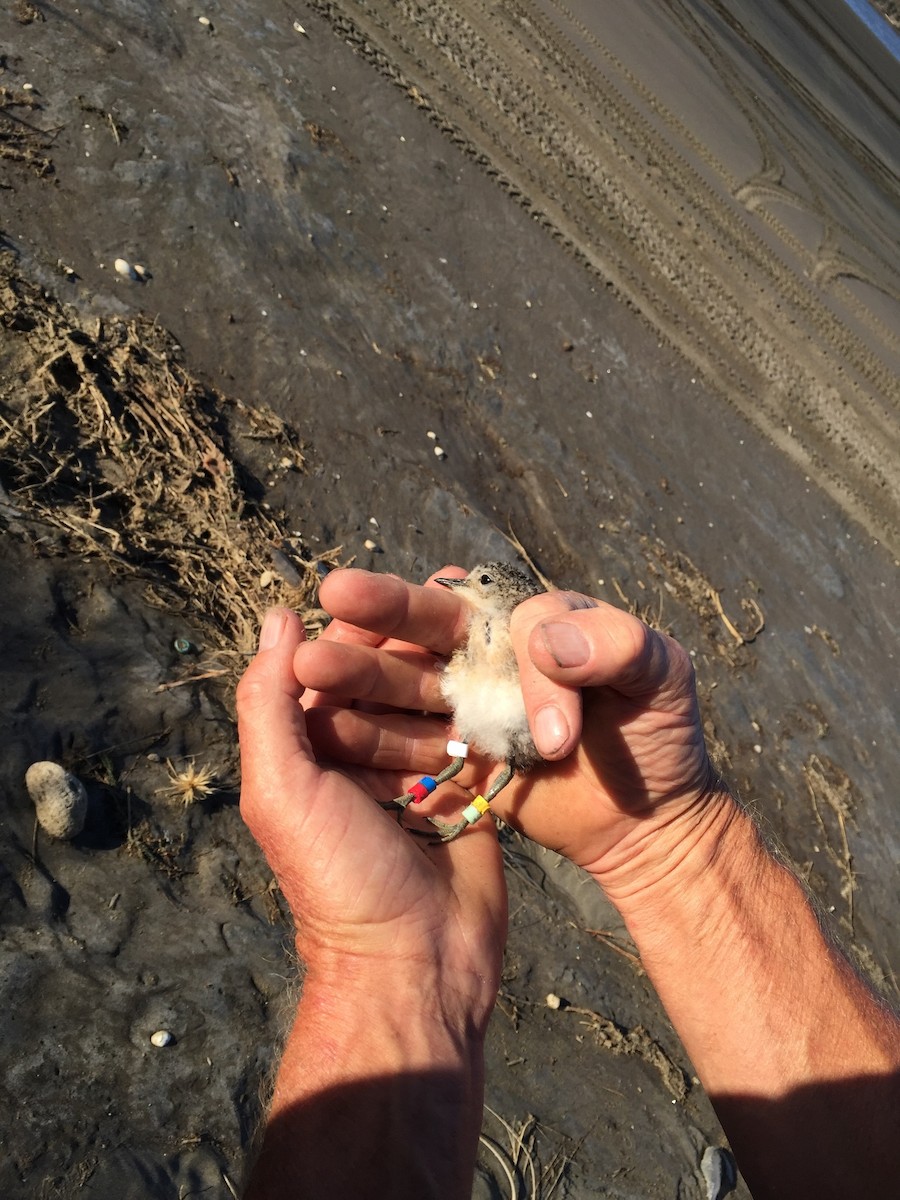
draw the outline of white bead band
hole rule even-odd
[[[446,747],[447,753],[450,757],[467,759],[469,748],[467,743],[456,740],[449,740]]]

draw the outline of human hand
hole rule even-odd
[[[610,605],[571,593],[555,592],[528,599],[514,613],[512,631],[529,718],[538,748],[548,762],[503,790],[492,804],[499,815],[531,838],[562,853],[592,872],[614,898],[668,873],[718,822],[727,821],[733,808],[708,759],[701,729],[690,658],[676,642]],[[446,762],[447,726],[441,718],[420,715],[445,713],[436,664],[465,637],[465,603],[450,591],[434,585],[418,588],[392,577],[340,570],[323,581],[320,601],[337,619],[322,638],[298,652],[294,668],[308,686],[317,690],[309,716],[311,735],[324,752],[347,763],[368,764],[391,770],[415,765],[418,772],[436,773]],[[458,782],[482,790],[495,765],[473,756]],[[405,645],[402,654],[389,653],[389,645]],[[440,574],[465,573],[451,567]]]
[[[297,923],[297,945],[310,977],[335,979],[344,996],[356,986],[369,995],[383,983],[387,993],[400,998],[408,985],[422,1002],[430,995],[449,1021],[460,1020],[467,1030],[482,1029],[494,1004],[505,937],[506,901],[499,847],[490,823],[443,851],[412,838],[371,797],[386,799],[403,791],[410,777],[397,772],[364,770],[355,774],[319,761],[308,736],[306,717],[300,702],[303,689],[292,669],[293,656],[306,639],[298,616],[278,608],[267,615],[258,652],[239,685],[237,696],[242,765],[241,813],[265,853]]]

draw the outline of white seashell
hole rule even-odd
[[[141,282],[145,282],[151,278],[150,272],[141,264],[133,264],[132,271],[134,277]]]
[[[364,541],[364,546],[366,550],[370,551],[374,551],[377,547],[377,543],[369,538]]]
[[[131,264],[126,260],[122,258],[116,258],[114,262],[114,268],[120,276],[133,280],[137,278],[135,270]]]
[[[37,819],[42,828],[52,837],[65,840],[75,837],[84,827],[87,811],[87,793],[81,781],[58,764],[51,761],[42,761],[30,765],[25,776],[26,787],[35,806]]]
[[[560,997],[556,994],[551,992],[546,997],[545,1002],[548,1007],[555,1010],[560,1008],[562,1002]]]
[[[447,456],[446,452],[440,445],[434,445],[434,453],[437,458],[441,460],[445,459]]]
[[[208,27],[211,26],[211,21],[208,17],[204,16],[197,17],[200,24]]]
[[[158,1030],[151,1035],[150,1040],[153,1045],[159,1048],[164,1048],[172,1044],[174,1040],[172,1033],[167,1030]]]

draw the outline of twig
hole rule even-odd
[[[206,679],[219,677],[229,674],[231,668],[222,668],[191,676],[183,680],[169,682],[158,685],[156,689],[157,693],[183,686]]]
[[[640,957],[618,944],[614,937],[605,930],[586,929],[585,932],[599,940],[605,945],[625,958],[643,974],[645,973]]]
[[[119,750],[145,742],[153,743],[160,740],[169,735],[172,731],[172,727],[168,727],[157,732],[143,735],[129,740],[108,746],[100,750],[91,753],[84,756],[85,761],[108,753],[115,750]]]
[[[710,595],[719,616],[725,625],[727,630],[736,640],[739,646],[752,643],[765,627],[765,618],[761,608],[755,599],[749,598],[742,601],[742,607],[746,610],[751,610],[756,620],[756,626],[747,634],[741,633],[729,618],[725,612],[718,593],[715,589],[710,589]]]
[[[501,533],[517,551],[548,592],[556,590],[555,586],[549,578],[540,571],[535,562],[513,530],[510,522],[508,526],[509,534]]]
[[[833,805],[835,810],[840,828],[844,858],[844,864],[846,875],[847,890],[848,918],[851,931],[854,927],[854,875],[852,867],[852,860],[847,837],[843,810],[837,805]]]

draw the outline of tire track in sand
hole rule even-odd
[[[557,0],[510,0],[501,6],[486,0],[312,0],[337,33],[396,82],[517,199],[684,354],[709,383],[827,490],[874,535],[900,554],[900,434],[896,336],[843,281],[854,276],[890,298],[889,269],[883,278],[848,253],[836,259],[826,217],[820,254],[803,247],[745,180],[736,180],[658,99],[649,84],[629,71]],[[762,169],[779,179],[762,121],[752,112],[752,95],[727,79],[728,63],[684,5],[673,5],[683,30],[691,31],[757,139]]]

